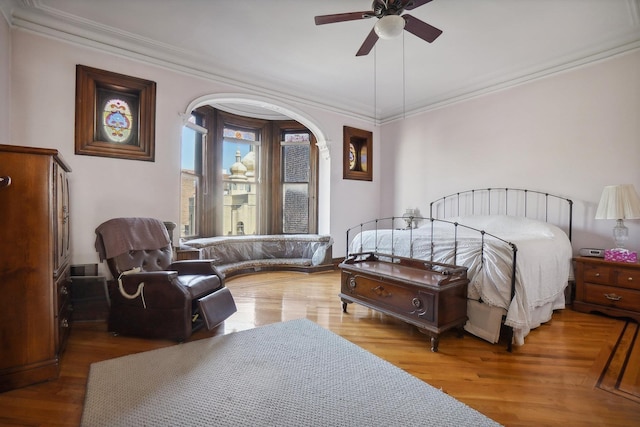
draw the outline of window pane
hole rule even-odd
[[[137,97],[103,88],[96,88],[97,104],[96,106],[99,116],[98,120],[100,124],[95,129],[100,140],[125,145],[138,145],[137,134],[138,127],[137,118],[138,106]]]
[[[183,127],[182,137],[181,160],[181,166],[182,170],[196,171],[195,162],[196,158],[195,154],[196,146],[196,137],[197,133],[193,130],[187,127]]]
[[[285,183],[283,186],[283,232],[288,234],[293,233],[308,233],[309,229],[309,223],[308,219],[309,215],[309,201],[308,184],[289,184]]]
[[[258,176],[259,153],[258,136],[255,132],[230,128],[224,128],[225,137],[223,141],[223,208],[223,235],[258,234],[258,188],[257,184]]]
[[[118,143],[126,143],[129,141],[133,124],[132,112],[126,100],[119,98],[112,98],[107,100],[103,106],[103,121],[104,131],[110,141]]]
[[[305,132],[306,133],[285,133],[284,136],[284,141],[289,143],[290,142],[309,142],[310,140],[310,134]]]
[[[201,133],[184,125],[182,132],[181,151],[181,185],[180,218],[180,237],[191,237],[196,236],[200,233],[198,222],[200,205],[202,176],[202,145],[204,137]],[[192,113],[188,122],[202,126],[202,117]]]
[[[284,182],[293,183],[309,182],[309,163],[310,149],[309,145],[284,145],[282,148],[283,174]]]
[[[281,151],[282,177],[282,232],[289,234],[309,232],[309,193],[311,145],[309,132],[298,133],[294,132],[286,133],[282,135]]]
[[[257,133],[254,131],[231,128],[224,127],[223,131],[223,135],[225,140],[233,139],[237,139],[239,140],[257,142]]]
[[[198,202],[197,198],[200,179],[199,177],[191,173],[183,172],[181,176],[181,203],[180,222],[181,226],[180,233],[180,237],[187,237],[197,235],[198,231],[196,219],[197,215],[196,207],[198,206]]]

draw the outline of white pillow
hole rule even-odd
[[[463,225],[486,231],[499,237],[508,236],[521,236],[547,238],[554,238],[553,226],[547,223],[529,218],[505,215],[481,215],[479,216],[465,216],[446,218],[447,221],[456,222]]]

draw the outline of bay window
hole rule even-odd
[[[183,141],[181,215],[181,237],[201,237],[229,235],[317,233],[317,173],[318,153],[313,134],[301,124],[292,120],[274,121],[238,116],[206,106],[198,109],[192,116],[193,122],[203,131],[183,132]]]

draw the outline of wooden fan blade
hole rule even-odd
[[[409,0],[404,8],[404,10],[411,10],[421,6],[428,3],[432,1],[433,0],[412,0],[414,1]]]
[[[379,38],[374,29],[373,28],[365,40],[356,54],[356,56],[362,56],[367,55],[371,51],[378,39]]]
[[[434,41],[438,37],[442,34],[442,30],[432,26],[410,15],[405,14],[401,16],[405,19],[405,30],[430,43]]]
[[[361,12],[354,12],[337,14],[323,15],[315,17],[315,24],[318,25],[348,21],[371,18],[375,13],[372,11],[363,11]]]

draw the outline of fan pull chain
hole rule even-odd
[[[377,125],[378,121],[377,116],[377,58],[376,51],[377,53],[377,49],[374,45],[373,52],[373,66],[374,70],[373,70],[374,98],[374,110],[373,112],[374,126]]]
[[[402,64],[403,74],[402,72],[403,80],[402,84],[403,88],[403,111],[402,109],[403,119],[407,118],[406,117],[406,81],[405,68],[406,70],[405,63],[405,35],[403,30],[402,37]]]

